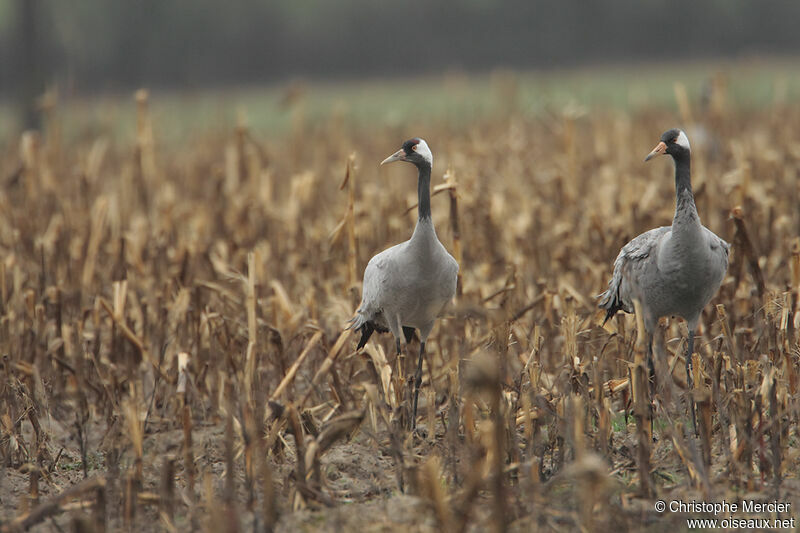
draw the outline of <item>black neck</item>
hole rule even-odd
[[[427,219],[431,219],[430,191],[431,166],[424,163],[418,166],[419,171],[418,182],[418,214],[419,220]]]
[[[678,155],[674,156],[675,168],[675,182],[677,199],[680,199],[683,191],[687,191],[692,194],[691,176],[690,153],[683,153]]]

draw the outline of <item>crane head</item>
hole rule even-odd
[[[433,159],[432,153],[426,142],[420,138],[412,138],[403,143],[402,148],[381,162],[381,165],[397,161],[404,161],[412,163],[418,167],[425,165],[432,167]]]
[[[680,129],[674,128],[665,132],[661,137],[660,141],[653,150],[645,157],[645,162],[659,155],[663,155],[668,154],[673,156],[687,154],[690,152],[690,145],[686,134]]]

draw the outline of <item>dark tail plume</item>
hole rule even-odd
[[[627,312],[627,310],[620,299],[618,290],[613,292],[611,288],[601,295],[601,301],[598,306],[599,307],[606,310],[606,314],[603,325],[615,315],[619,311]]]
[[[411,343],[415,336],[415,329],[411,327],[404,326],[402,327],[405,338],[407,344]]]
[[[373,333],[374,329],[371,322],[365,322],[359,330],[361,331],[361,337],[359,341],[357,347],[357,351],[364,347]]]
[[[357,346],[357,350],[359,350],[365,346],[371,336],[375,332],[384,333],[389,331],[372,321],[366,321],[359,327],[355,330],[361,332],[361,337],[359,341]],[[413,335],[413,329],[412,332]]]

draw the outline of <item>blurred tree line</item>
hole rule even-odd
[[[95,0],[0,0],[0,95],[9,96],[26,90],[26,84],[58,83],[62,90],[82,92],[128,89],[139,85],[185,87],[276,81],[297,76],[330,78],[366,75],[400,75],[439,72],[444,68],[483,70],[499,66],[529,68],[569,66],[592,63],[621,63],[631,61],[703,59],[751,54],[792,54],[800,51],[800,0],[406,0],[398,3],[375,0]],[[35,29],[25,21],[25,4],[33,4]]]

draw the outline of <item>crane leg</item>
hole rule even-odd
[[[687,386],[688,389],[689,407],[691,415],[693,430],[696,436],[698,435],[697,428],[695,410],[695,405],[693,395],[692,359],[694,339],[694,331],[690,329],[688,333],[688,338],[686,360]]]
[[[648,381],[650,384],[650,389],[651,397],[653,396],[654,390],[655,377],[656,377],[654,364],[653,339],[653,335],[650,335],[648,346],[647,357],[648,377]]]
[[[411,424],[412,432],[416,427],[416,420],[418,401],[419,387],[420,389],[422,378],[422,367],[425,350],[425,343],[421,341],[420,346],[418,363],[414,379],[414,391]]]
[[[396,338],[396,354],[399,355],[401,354],[401,340],[398,338]]]
[[[649,334],[648,350],[647,355],[648,377],[648,387],[650,398],[650,422],[651,438],[654,438],[654,416],[655,376],[654,360],[653,349],[654,335]]]

